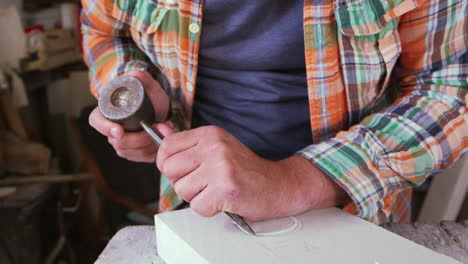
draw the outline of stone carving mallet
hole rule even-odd
[[[159,146],[163,137],[148,124],[154,123],[154,112],[153,107],[149,98],[146,94],[143,84],[136,77],[126,75],[115,78],[106,85],[100,92],[98,102],[98,106],[103,116],[109,120],[121,124],[126,131],[140,131],[144,129],[154,142]],[[253,235],[257,235],[242,217],[236,214],[224,212],[244,230]],[[159,80],[159,83],[166,84],[165,80]]]

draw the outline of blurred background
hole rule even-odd
[[[79,21],[80,1],[20,0],[0,0],[0,260],[0,264],[71,263],[92,263],[115,232],[128,225],[152,224],[152,216],[156,211],[159,188],[159,175],[154,164],[137,164],[119,158],[104,138],[88,125],[88,115],[96,105],[96,99],[89,94],[89,81],[87,69],[83,62]],[[468,183],[466,160],[462,161],[441,176],[437,175],[414,192],[413,221],[431,221],[468,219],[468,204],[465,199]]]
[[[120,159],[104,138],[88,125],[88,115],[98,102],[89,92],[89,79],[86,65],[82,61],[81,41],[79,21],[80,1],[20,0],[0,0],[0,255],[0,264],[41,263],[92,263],[115,232],[124,226],[140,224],[151,224],[159,192],[159,175],[153,164],[139,164]]]

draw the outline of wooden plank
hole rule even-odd
[[[0,186],[19,185],[29,184],[34,183],[58,183],[69,182],[86,181],[90,181],[92,178],[91,174],[85,173],[81,173],[77,174],[67,174],[47,175],[25,176],[12,177],[3,179],[0,179]]]

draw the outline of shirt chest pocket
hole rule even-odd
[[[161,63],[158,55],[166,52],[161,44],[166,36],[167,28],[170,24],[169,20],[168,22],[170,10],[163,5],[156,4],[150,0],[132,1],[117,0],[114,5],[113,16],[117,18],[117,20],[128,25],[133,41],[138,47],[154,64],[160,65]]]
[[[417,7],[419,0],[397,0],[393,1],[381,0],[364,0],[360,1],[351,1],[337,8],[335,13],[337,20],[339,44],[342,68],[351,110],[359,115],[351,119],[360,119],[369,114],[376,104],[386,93],[392,71],[401,52],[400,42],[398,32],[398,23],[401,16]]]

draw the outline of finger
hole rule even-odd
[[[89,116],[88,120],[90,125],[94,128],[100,133],[108,137],[110,137],[119,138],[123,136],[124,132],[124,130],[122,126],[117,123],[110,121],[103,116],[100,111],[98,107],[96,107],[91,113]]]
[[[174,185],[173,183],[174,189],[178,196],[190,203],[192,199],[204,190],[208,185],[203,181],[203,177],[200,168],[187,175],[179,179]]]
[[[174,185],[181,178],[193,172],[200,167],[201,161],[201,156],[196,148],[193,147],[178,153],[172,156],[165,160],[161,167],[158,167],[161,172],[168,177],[169,181]]]
[[[147,72],[138,70],[133,70],[127,73],[127,74],[135,77],[141,81],[146,91],[146,93],[150,100],[152,104],[155,111],[155,117],[158,122],[165,120],[167,113],[169,109],[169,99],[166,93],[159,83],[155,80],[152,75]]]
[[[140,80],[144,87],[148,87],[146,86],[150,85],[150,80],[154,79],[153,78],[147,71],[137,70],[132,70],[128,72],[127,75],[131,75],[131,76],[135,77]]]
[[[116,150],[116,154],[120,157],[131,161],[138,162],[144,162],[151,163],[155,161],[156,157],[156,151],[152,149],[141,149],[137,150]]]
[[[167,121],[163,123],[167,125],[170,127],[170,128],[174,130],[174,132],[179,132],[177,126],[170,120]]]
[[[192,129],[194,130],[189,130],[169,135],[163,139],[161,146],[159,148],[157,158],[157,164],[158,168],[163,168],[163,164],[167,158],[180,152],[196,146],[198,142],[198,137],[196,129]]]
[[[153,128],[157,130],[159,133],[165,137],[177,133],[176,126],[170,121],[163,123],[158,123],[153,125]]]
[[[153,109],[156,109],[157,106],[156,103],[158,101],[158,97],[155,93],[154,91],[158,90],[162,90],[162,88],[158,82],[154,80],[154,79],[148,72],[137,70],[132,70],[126,74],[135,77],[139,80],[140,80],[143,86],[147,91],[146,93],[153,105]]]
[[[198,127],[197,129],[192,129],[169,135],[164,139],[162,145],[166,144],[167,150],[166,148],[166,153],[170,155],[173,155],[179,152],[192,147],[196,145],[198,143],[199,139],[199,131]]]
[[[192,199],[190,203],[190,206],[192,210],[202,216],[206,217],[210,217],[215,215],[222,211],[218,210],[215,205],[216,204],[215,200],[216,198],[210,186],[208,186],[204,189],[194,197]]]
[[[142,131],[138,132],[128,132],[124,134],[121,138],[115,139],[117,138],[109,139],[109,141],[114,147],[120,149],[136,149],[149,147],[151,146],[155,149],[157,149],[157,146],[147,134],[146,132]]]
[[[140,152],[153,153],[156,155],[158,148],[153,144],[147,146],[143,146],[138,148],[120,148],[119,149],[118,144],[114,143],[115,139],[111,138],[108,138],[109,143],[111,144],[116,152],[123,153],[133,153]],[[152,160],[155,161],[155,160],[156,159]]]
[[[119,140],[114,138],[109,137],[108,140],[108,142],[112,145],[115,150],[124,153],[122,152],[140,151],[144,151],[148,152],[151,151],[156,153],[157,149],[157,146],[153,143],[143,146],[141,146],[133,148],[134,147],[126,148],[121,148],[121,146]]]

